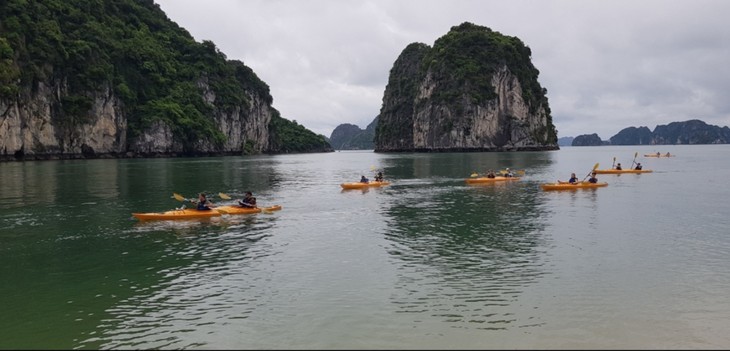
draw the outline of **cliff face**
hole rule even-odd
[[[34,93],[12,100],[0,99],[0,159],[39,159],[60,158],[158,156],[191,153],[185,150],[195,150],[194,154],[240,154],[246,145],[255,153],[268,151],[269,127],[272,113],[270,105],[261,97],[249,92],[250,107],[240,106],[226,113],[215,107],[215,94],[204,86],[206,101],[212,108],[211,118],[216,129],[226,137],[221,145],[207,139],[199,139],[186,147],[173,131],[174,126],[162,119],[153,121],[137,135],[127,139],[128,118],[123,109],[124,104],[110,89],[92,94],[90,110],[80,118],[68,118],[63,112],[64,86],[39,84]]]
[[[557,149],[557,133],[553,125],[544,89],[537,83],[537,71],[529,61],[530,51],[516,38],[503,36],[484,27],[463,23],[435,42],[434,49],[422,44],[410,44],[394,63],[385,92],[375,139],[375,151],[504,151]]]
[[[280,117],[273,107],[268,85],[259,79],[254,72],[240,61],[230,60],[209,41],[198,43],[186,31],[170,20],[153,0],[99,0],[91,8],[86,0],[68,0],[60,2],[5,0],[0,3],[0,161],[69,158],[177,156],[182,155],[227,155],[260,153],[332,151],[325,138]],[[273,136],[274,123],[278,134]]]

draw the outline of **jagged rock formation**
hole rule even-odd
[[[600,137],[595,133],[588,135],[580,135],[574,138],[573,143],[572,141],[572,146],[600,146],[604,144]]]
[[[259,79],[254,72],[240,61],[229,60],[210,42],[197,43],[189,33],[170,20],[152,0],[99,0],[90,12],[87,0],[71,0],[57,2],[6,0],[0,3],[0,160],[106,157],[142,157],[192,155],[233,155],[263,153],[333,151],[325,138],[281,117],[273,107],[268,85]]]
[[[377,116],[364,130],[355,125],[346,123],[338,126],[334,129],[329,139],[333,148],[339,150],[370,150],[374,149],[374,143],[373,141],[378,120]]]
[[[384,95],[375,137],[375,152],[412,151],[428,152],[439,151],[505,151],[558,149],[557,132],[552,122],[545,89],[537,82],[538,71],[530,61],[531,51],[518,38],[505,36],[488,28],[467,23],[451,28],[450,32],[437,40],[432,48],[425,44],[415,43],[408,45],[394,63]]]
[[[657,125],[652,132],[646,126],[638,127],[629,127],[622,130],[610,139],[612,145],[663,145],[686,144],[725,144],[730,143],[730,128],[709,125],[700,120],[695,119],[682,122],[673,122],[666,125]]]

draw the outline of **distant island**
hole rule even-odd
[[[333,131],[329,139],[330,145],[337,150],[370,150],[374,149],[374,144],[375,128],[377,127],[378,117],[374,117],[376,118],[364,129],[352,124],[347,123],[338,125]]]
[[[666,125],[657,125],[652,132],[647,126],[623,128],[620,132],[613,136],[608,140],[601,140],[596,133],[580,135],[574,138],[570,146],[626,145],[673,145],[714,144],[726,144],[730,143],[730,128],[713,125],[709,125],[703,121],[695,119],[679,122],[673,122]]]

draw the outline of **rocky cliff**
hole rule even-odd
[[[229,60],[209,40],[199,44],[186,31],[170,20],[152,0],[100,0],[92,6],[85,0],[69,0],[61,2],[7,0],[0,3],[0,160],[19,160],[61,158],[173,156],[182,155],[234,155],[260,153],[333,151],[325,138],[281,117],[273,107],[268,85],[259,79],[254,72],[240,61]]]
[[[467,23],[452,28],[447,34],[437,40],[432,48],[425,44],[415,43],[408,45],[394,63],[384,95],[375,137],[375,152],[410,151],[432,152],[437,151],[494,151],[557,150],[557,132],[552,122],[545,89],[537,82],[538,71],[530,61],[531,52],[518,38],[505,36],[488,28]]]

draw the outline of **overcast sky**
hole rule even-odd
[[[230,59],[239,60],[251,68],[270,87],[274,107],[287,119],[294,120],[316,133],[329,137],[337,125],[350,122],[364,129],[380,111],[383,95],[393,63],[408,44],[418,42],[431,46],[453,26],[468,22],[487,27],[506,35],[520,38],[532,50],[532,63],[540,72],[538,82],[545,88],[559,137],[597,133],[604,141],[628,126],[646,126],[653,130],[657,125],[697,118],[713,125],[730,126],[730,0],[613,0],[607,1],[575,0],[373,0],[155,0],[171,19],[190,32],[197,41],[210,40]]]

